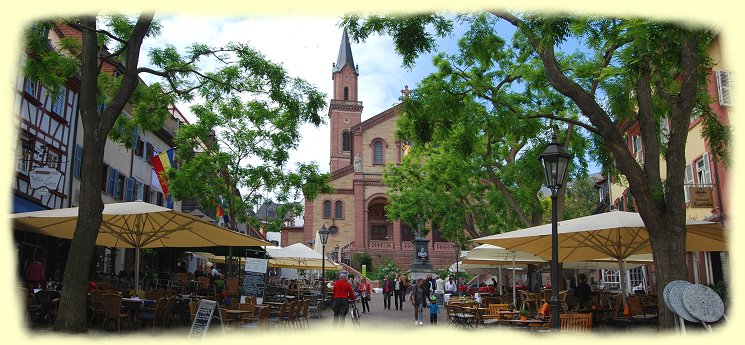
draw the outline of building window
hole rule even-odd
[[[346,101],[350,100],[349,99],[349,91],[348,87],[345,86],[343,90],[343,99]]]
[[[718,70],[716,73],[717,85],[718,89],[719,101],[720,105],[725,106],[731,106],[732,102],[731,100],[730,83],[730,71]]]
[[[63,116],[64,107],[65,99],[65,91],[64,89],[60,89],[58,94],[53,96],[52,102],[51,109],[55,114]]]
[[[641,285],[644,289],[642,290],[646,291],[645,276],[643,269],[643,267],[638,267],[628,270],[628,275],[629,289],[626,291],[631,291],[636,292],[635,286],[636,287]]]
[[[154,146],[150,143],[145,142],[145,155],[143,158],[146,162],[150,162],[150,157],[151,159],[154,155]]]
[[[145,142],[138,136],[136,139],[135,144],[135,148],[134,150],[135,156],[143,158],[143,155],[145,147]]]
[[[17,146],[17,158],[16,171],[24,174],[28,174],[30,164],[32,159],[33,145],[33,141],[29,138],[25,137],[21,137],[19,144]]]
[[[140,201],[144,200],[143,197],[143,191],[144,193],[143,185],[142,183],[136,180],[134,180],[133,194],[133,200],[140,200]]]
[[[402,223],[401,224],[401,240],[404,241],[412,241],[416,238],[413,231],[409,225]]]
[[[74,155],[75,153],[74,162],[74,176],[79,178],[81,177],[82,167],[82,163],[83,149],[81,145],[76,145]]]
[[[156,202],[155,204],[160,206],[164,206],[164,194],[159,192],[156,192]]]
[[[148,184],[144,184],[143,187],[143,191],[141,195],[140,200],[144,201],[149,203],[151,198],[150,187]]]
[[[641,138],[639,135],[633,135],[631,139],[632,139],[632,151],[634,156],[639,163],[643,163],[643,156]]]
[[[704,186],[711,185],[712,181],[709,162],[708,153],[704,153],[701,159],[695,162],[697,179],[697,184],[698,182],[700,188],[704,184]]]
[[[24,90],[25,92],[35,98],[37,98],[37,94],[38,90],[37,86],[37,82],[29,79],[25,79]]]
[[[383,142],[379,140],[377,140],[373,142],[373,164],[383,164]]]
[[[620,290],[621,286],[620,277],[620,270],[601,270],[602,274],[601,275],[601,284],[605,290]]]
[[[59,152],[50,149],[47,153],[46,165],[50,168],[58,169],[59,168],[60,156]]]
[[[134,193],[134,179],[130,177],[129,177],[125,179],[125,186],[124,201],[127,202],[133,201]]]
[[[102,173],[101,171],[102,176],[101,191],[105,193],[106,193],[108,189],[107,189],[109,177],[109,167],[105,162],[102,166]]]
[[[323,204],[323,218],[331,218],[331,202],[330,200],[326,200]]]
[[[371,227],[371,240],[387,241],[388,239],[388,228],[387,224],[372,224]]]
[[[351,135],[349,131],[344,131],[342,134],[342,151],[347,152],[351,151]]]
[[[118,178],[119,175],[117,170],[113,168],[109,167],[107,179],[107,182],[106,193],[112,196],[116,195],[117,188]]]
[[[336,219],[340,219],[344,218],[343,215],[343,202],[339,200],[335,202],[335,217]]]
[[[685,174],[684,187],[684,191],[685,201],[687,204],[690,200],[689,187],[694,187],[693,166],[691,165],[686,165]]]

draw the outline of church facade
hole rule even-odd
[[[412,227],[399,221],[392,222],[387,219],[384,206],[389,203],[382,179],[385,164],[399,164],[404,151],[401,142],[395,139],[396,124],[401,108],[400,103],[362,121],[363,104],[358,98],[358,68],[354,62],[346,30],[342,37],[338,58],[332,69],[333,90],[328,112],[330,128],[330,171],[332,175],[331,185],[336,191],[332,194],[319,195],[314,201],[305,200],[305,208],[303,233],[306,243],[315,239],[317,231],[324,225],[331,231],[325,250],[328,256],[336,255],[337,260],[348,262],[355,253],[368,252],[373,259],[374,265],[379,264],[387,258],[395,260],[401,269],[408,270],[414,258],[414,235]],[[452,244],[440,237],[438,231],[427,234],[430,261],[436,270],[454,263],[457,254]],[[405,95],[410,92],[406,86],[401,92]]]

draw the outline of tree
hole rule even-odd
[[[169,171],[174,196],[179,200],[194,196],[204,208],[225,205],[225,213],[229,216],[231,228],[235,230],[238,223],[248,223],[256,229],[260,226],[258,219],[249,214],[253,206],[259,204],[265,191],[271,191],[279,203],[297,199],[301,189],[306,198],[313,199],[319,192],[328,193],[332,191],[328,184],[330,174],[319,174],[316,164],[299,164],[294,171],[288,171],[286,166],[290,150],[297,148],[299,136],[299,126],[306,121],[318,126],[321,122],[318,112],[323,106],[325,97],[303,81],[289,79],[281,66],[267,62],[265,67],[269,80],[278,80],[276,84],[285,87],[276,91],[275,102],[256,100],[242,101],[238,95],[223,95],[190,108],[199,120],[193,124],[181,126],[176,139],[180,167]],[[291,203],[291,207],[279,208],[273,222],[268,219],[267,230],[279,231],[285,217],[301,214],[299,203]],[[308,102],[301,102],[292,95],[306,95]]]
[[[529,13],[519,15],[494,11],[493,16],[510,24],[517,30],[512,40],[513,48],[518,54],[527,54],[538,58],[539,64],[530,66],[544,75],[550,86],[571,101],[581,112],[581,122],[555,114],[537,114],[533,116],[572,123],[603,139],[600,148],[608,153],[605,162],[616,162],[604,168],[616,170],[625,176],[647,229],[656,262],[658,296],[662,296],[662,289],[669,281],[687,278],[685,260],[685,206],[683,192],[685,158],[684,154],[689,125],[694,109],[704,117],[704,130],[712,144],[712,155],[727,161],[727,131],[710,110],[706,76],[710,63],[707,51],[713,36],[711,31],[699,27],[637,19],[563,16],[546,16]],[[342,24],[349,27],[352,38],[358,40],[374,32],[392,35],[398,51],[409,66],[420,53],[432,50],[432,35],[410,35],[409,32],[428,32],[426,26],[418,23],[448,21],[436,13],[427,20],[391,16],[347,17]],[[629,151],[622,124],[638,120],[642,131],[643,163],[638,163]],[[674,317],[659,298],[662,314],[659,325],[661,329],[673,329]],[[659,124],[664,118],[671,124],[669,133],[661,132]],[[568,40],[580,46],[566,54]],[[660,168],[663,163],[667,166],[664,179]],[[406,31],[399,28],[410,26],[417,27]]]
[[[258,52],[243,44],[232,43],[224,47],[211,47],[204,44],[194,44],[181,54],[172,45],[154,49],[149,53],[153,67],[139,66],[142,41],[159,33],[159,26],[153,22],[153,14],[142,14],[133,19],[122,15],[94,16],[83,16],[76,18],[57,18],[53,20],[33,23],[25,35],[27,61],[24,72],[30,79],[37,80],[53,89],[71,78],[80,78],[79,111],[83,126],[83,151],[79,214],[74,237],[71,242],[58,316],[54,326],[54,331],[74,333],[87,332],[85,303],[88,273],[102,217],[103,204],[100,193],[104,146],[109,135],[127,145],[132,143],[132,129],[152,130],[161,126],[169,113],[166,109],[177,100],[190,101],[198,94],[208,101],[239,94],[249,98],[258,96],[267,101],[283,104],[294,103],[298,106],[292,109],[304,112],[300,118],[312,118],[311,112],[318,110],[305,97],[312,88],[285,93],[285,73],[271,74],[267,62]],[[79,33],[49,48],[48,31],[54,26],[70,29]],[[213,59],[220,67],[210,72],[201,71],[198,63],[206,59]],[[140,81],[140,74],[151,74],[162,81],[146,85]],[[132,105],[131,117],[120,116],[126,104]],[[112,132],[115,125],[120,129]]]
[[[485,15],[477,15],[466,19],[469,29],[458,42],[459,52],[453,55],[439,54],[433,59],[437,71],[423,80],[405,102],[404,112],[398,124],[398,137],[415,142],[409,156],[404,158],[400,166],[392,165],[387,167],[385,179],[391,201],[387,210],[391,217],[411,223],[421,214],[433,224],[437,224],[446,238],[457,242],[465,228],[467,237],[475,238],[518,228],[540,225],[544,208],[538,197],[543,172],[538,156],[547,143],[551,127],[558,131],[559,126],[551,120],[523,117],[535,113],[560,113],[570,117],[576,112],[566,100],[547,86],[545,79],[521,65],[529,56],[514,54],[504,40],[490,30],[495,20]],[[579,152],[573,172],[584,175],[586,138],[571,124],[561,131],[562,141],[570,152]],[[536,81],[527,85],[526,80]]]

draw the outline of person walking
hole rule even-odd
[[[395,309],[397,310],[401,310],[403,306],[403,300],[401,294],[405,292],[405,288],[403,282],[397,273],[393,282],[394,284],[394,301]]]
[[[383,285],[384,303],[384,310],[386,309],[390,310],[391,298],[391,296],[393,293],[394,286],[392,281],[390,280],[389,276],[386,275],[384,279]]]
[[[437,303],[437,298],[434,296],[432,296],[429,305],[430,317],[430,321],[431,325],[437,325],[437,318],[440,313],[439,305]]]
[[[400,310],[402,310],[406,299],[406,297],[409,292],[410,284],[407,276],[403,275],[401,278],[403,285],[402,291],[400,297]]]
[[[358,291],[360,295],[362,307],[362,313],[370,312],[369,302],[370,298],[372,292],[370,282],[364,277],[362,277],[358,286]]]
[[[455,293],[457,288],[455,283],[452,277],[449,277],[449,278],[445,285],[445,293],[451,294],[451,295]]]
[[[355,296],[354,291],[348,282],[346,273],[341,273],[338,280],[333,285],[332,295],[333,299],[333,304],[332,308],[334,313],[333,324],[334,328],[339,328],[343,327],[348,309],[348,301],[355,301]]]
[[[412,291],[410,295],[410,300],[414,307],[415,325],[422,326],[423,309],[426,304],[425,295],[425,285],[424,281],[420,277],[415,285],[413,285]]]

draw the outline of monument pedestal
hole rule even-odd
[[[420,279],[425,279],[428,274],[434,275],[434,270],[429,260],[428,246],[429,240],[422,238],[417,238],[411,242],[414,244],[414,258],[410,268],[409,279],[413,281]]]

